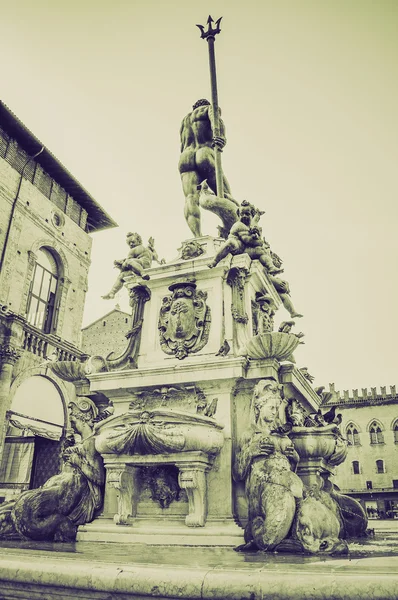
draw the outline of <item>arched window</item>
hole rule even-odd
[[[355,425],[351,423],[347,426],[346,433],[347,439],[349,443],[349,445],[360,445],[359,433]]]
[[[398,421],[396,421],[393,428],[394,436],[394,442],[397,443],[398,443]]]
[[[58,270],[56,261],[50,251],[42,247],[37,253],[37,259],[31,284],[28,301],[27,321],[34,326],[42,330],[46,333],[51,333],[55,328],[55,304],[58,281]]]
[[[359,461],[352,461],[352,466],[353,474],[360,474],[360,465]]]
[[[375,421],[370,425],[369,429],[370,437],[370,443],[373,444],[380,444],[384,443],[384,436],[379,424]]]
[[[376,460],[376,472],[379,473],[384,473],[385,471],[384,465],[384,461],[380,459],[381,460]]]

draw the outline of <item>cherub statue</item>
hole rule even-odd
[[[114,266],[121,270],[113,286],[108,294],[101,297],[104,299],[113,299],[118,292],[122,289],[125,276],[132,273],[145,280],[149,280],[149,275],[145,274],[145,269],[149,269],[154,258],[153,238],[150,238],[149,247],[145,247],[142,243],[142,237],[137,233],[128,232],[126,238],[126,242],[130,248],[127,258],[114,261]]]
[[[302,497],[303,486],[299,477],[293,472],[299,459],[290,438],[283,432],[286,421],[285,405],[281,393],[281,386],[273,379],[259,381],[254,389],[250,408],[251,420],[249,427],[242,436],[234,467],[234,477],[236,481],[244,481],[246,495],[248,502],[248,522],[245,532],[245,545],[236,549],[245,551],[258,549],[265,550],[272,550],[287,536],[294,518],[296,506],[295,498]]]
[[[208,265],[211,268],[215,267],[221,260],[230,254],[235,255],[246,253],[253,259],[258,259],[264,267],[280,298],[285,308],[292,318],[298,318],[303,316],[296,311],[290,296],[290,288],[287,282],[275,276],[283,271],[279,267],[281,262],[278,256],[272,253],[269,245],[262,237],[261,229],[258,225],[259,220],[263,212],[257,209],[247,201],[243,201],[237,212],[239,219],[231,228],[229,235],[216,254],[214,258]]]
[[[235,255],[246,253],[253,259],[258,259],[270,274],[275,274],[281,272],[274,265],[270,251],[265,245],[261,235],[261,230],[258,226],[258,221],[262,213],[247,201],[243,201],[237,212],[239,219],[232,226],[227,240],[223,243],[212,261],[207,265],[211,268],[215,267],[221,260],[230,254]]]

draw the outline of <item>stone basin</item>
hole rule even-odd
[[[148,410],[139,409],[131,410],[124,414],[111,417],[96,425],[95,431],[96,437],[96,450],[102,454],[159,454],[189,451],[201,451],[213,456],[219,453],[224,441],[223,428],[212,418],[197,414],[171,409],[160,408]]]
[[[320,427],[307,427],[297,426],[293,427],[289,435],[301,460],[316,459],[322,459],[333,466],[335,466],[343,462],[346,457],[348,448],[347,440],[343,439],[337,425],[333,423],[328,425]]]
[[[294,362],[292,354],[299,344],[301,340],[295,335],[290,333],[274,332],[271,332],[254,336],[247,342],[244,354],[253,359],[274,358],[278,360],[287,360]]]

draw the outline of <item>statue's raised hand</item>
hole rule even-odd
[[[226,140],[224,137],[218,136],[214,136],[213,139],[213,146],[215,146],[221,149],[226,145]]]

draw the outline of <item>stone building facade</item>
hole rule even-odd
[[[131,315],[123,311],[116,306],[114,309],[92,323],[82,329],[81,336],[81,348],[84,353],[90,355],[98,355],[106,357],[113,352],[117,354],[121,354],[127,345],[126,335],[131,329]]]
[[[324,399],[323,409],[335,407],[336,415],[342,414],[341,431],[349,442],[348,456],[345,462],[337,467],[334,482],[346,493],[358,499],[367,510],[369,517],[385,517],[398,518],[398,396],[395,385],[389,388],[383,387],[379,390],[375,388],[358,390],[338,392],[331,383],[329,392],[323,393]]]
[[[114,222],[69,172],[4,104],[0,101],[0,424],[0,498],[7,498],[32,485],[40,485],[57,466],[57,448],[64,438],[67,427],[67,405],[76,392],[73,385],[61,381],[47,368],[50,360],[77,360],[83,355],[78,346],[86,291],[92,241],[89,233],[115,226]]]

